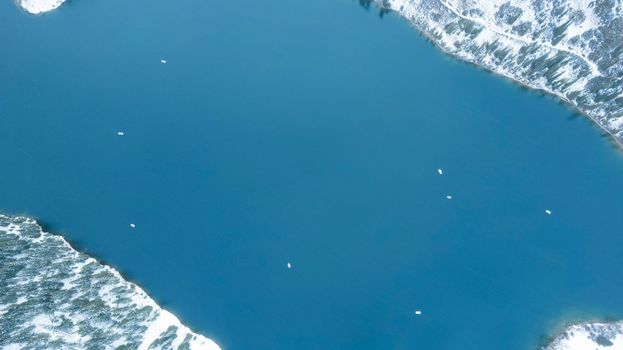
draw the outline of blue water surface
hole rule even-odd
[[[71,0],[57,11],[41,16],[25,15],[10,1],[0,1],[0,212],[33,216],[53,232],[62,234],[80,249],[117,268],[191,328],[211,338],[228,350],[305,349],[534,349],[550,331],[565,320],[623,316],[623,157],[593,124],[557,102],[445,56],[394,14],[382,19],[349,0],[206,1],[102,0]]]

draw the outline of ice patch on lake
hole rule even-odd
[[[567,327],[565,331],[557,337],[548,345],[542,348],[544,350],[619,350],[623,349],[623,322],[615,322],[611,323],[596,323],[578,324]]]
[[[51,348],[74,349],[99,348],[104,349],[122,347],[130,349],[194,349],[221,350],[212,340],[193,332],[185,326],[171,313],[160,308],[140,287],[123,279],[117,271],[74,249],[61,237],[44,232],[34,220],[22,217],[11,217],[0,215],[0,284],[2,288],[0,295],[0,349],[42,349]]]

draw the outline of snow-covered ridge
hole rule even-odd
[[[623,349],[623,322],[603,323],[595,323],[577,324],[567,327],[565,331],[554,339],[550,344],[542,348],[542,350],[619,350]]]
[[[32,14],[38,14],[51,11],[57,8],[67,0],[17,0],[18,4],[26,11]]]
[[[532,88],[542,90],[557,96],[587,115],[611,135],[623,147],[623,0],[373,0],[380,8],[397,12],[444,51]],[[369,0],[360,0],[363,4]]]
[[[169,312],[159,307],[141,288],[123,279],[117,271],[72,248],[62,237],[43,232],[34,220],[22,217],[11,217],[0,215],[0,321],[0,349],[43,349],[48,348],[81,349],[99,348],[154,349],[187,349],[220,350],[217,344],[205,337],[194,333]]]

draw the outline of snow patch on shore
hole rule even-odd
[[[65,0],[18,0],[18,4],[27,12],[33,14],[39,14],[51,11],[57,8],[65,2]]]
[[[623,350],[623,322],[617,322],[615,323],[592,323],[571,325],[560,335],[553,340],[544,350]]]

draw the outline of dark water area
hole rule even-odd
[[[293,1],[74,1],[45,16],[26,16],[9,1],[0,2],[0,152],[0,213],[31,215],[84,251],[115,267],[194,330],[215,340],[224,349],[533,349],[549,331],[567,319],[623,316],[623,200],[623,157],[592,123],[556,102],[443,55],[395,15],[380,16],[348,0]]]

